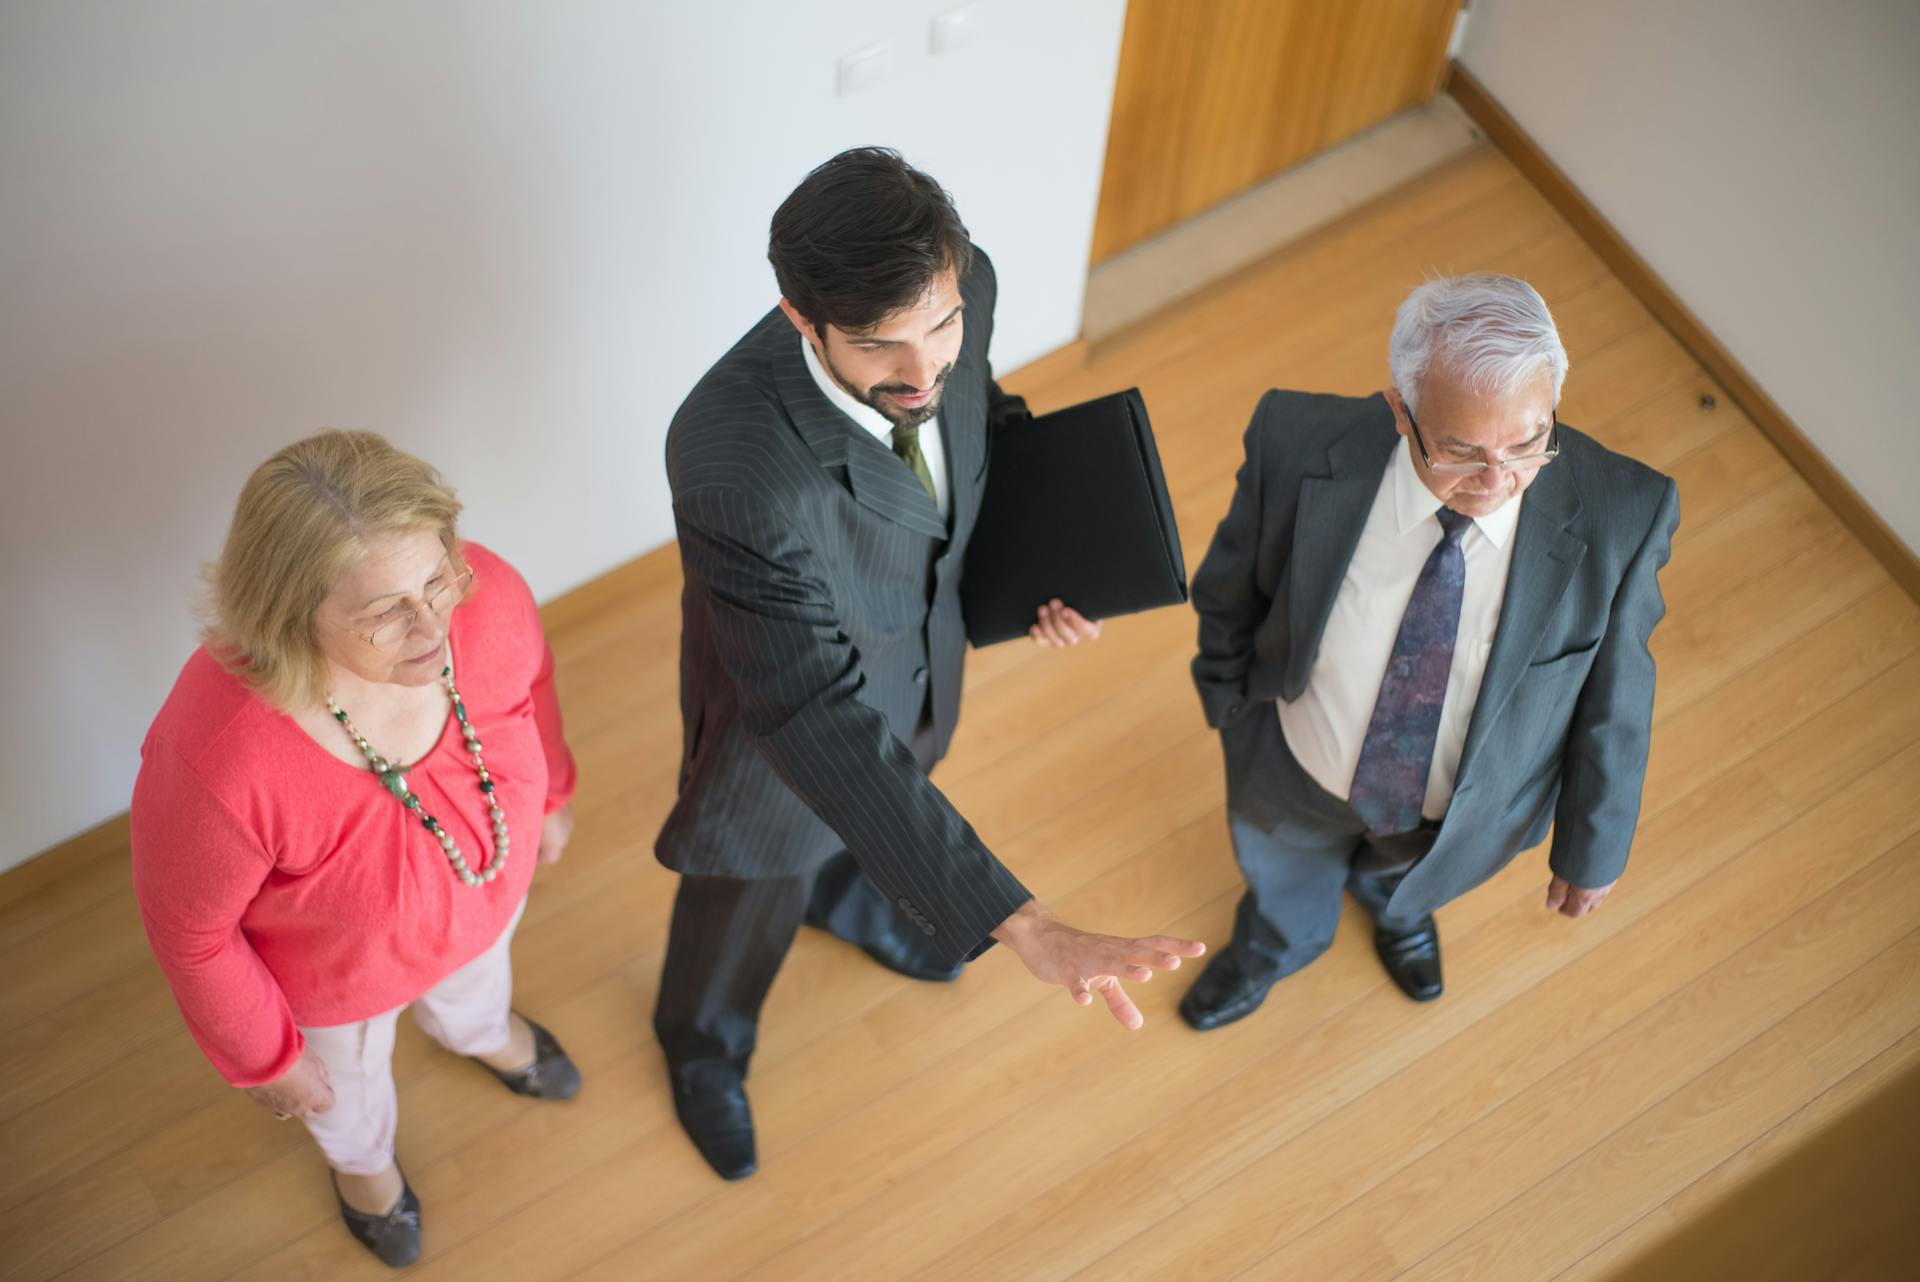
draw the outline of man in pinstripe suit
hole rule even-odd
[[[1144,980],[1204,947],[1169,937],[1126,939],[1080,932],[1054,919],[995,857],[926,775],[948,748],[958,718],[965,639],[958,587],[983,490],[991,429],[1026,416],[1023,403],[1000,392],[987,363],[996,285],[990,261],[972,246],[945,191],[891,151],[863,147],[833,158],[806,178],[774,216],[769,249],[782,300],[704,376],[673,419],[666,450],[684,573],[681,692],[685,750],[678,799],[656,843],[660,860],[681,873],[655,1022],[672,1077],[677,1114],[706,1160],[729,1180],[752,1174],[757,1162],[744,1082],[761,1004],[800,924],[814,924],[860,947],[881,964],[919,980],[948,980],[995,940],[1006,943],[1040,980],[1062,985],[1083,1005],[1099,992],[1117,1019],[1136,1028],[1141,1018],[1117,981]],[[1098,635],[1098,626],[1054,601],[1038,609],[1033,639],[1060,646]]]

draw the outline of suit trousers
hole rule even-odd
[[[1413,831],[1377,838],[1346,801],[1326,791],[1299,765],[1287,743],[1272,702],[1251,704],[1220,728],[1226,765],[1230,837],[1248,889],[1237,906],[1232,946],[1244,971],[1255,980],[1274,981],[1304,967],[1331,946],[1340,915],[1343,889],[1368,912],[1381,932],[1405,934],[1427,924],[1426,919],[1398,919],[1388,913],[1388,902],[1404,875],[1430,850],[1440,825],[1431,819]]]
[[[674,904],[654,1024],[675,1084],[686,1088],[727,1087],[744,1079],[757,1039],[758,1018],[763,1002],[801,924],[811,924],[855,945],[921,939],[920,933],[844,849],[797,876],[744,879],[684,874]],[[934,739],[931,724],[924,719],[911,747],[924,770],[933,764]]]
[[[398,1105],[391,1067],[398,1018],[405,1005],[356,1023],[300,1029],[307,1043],[325,1065],[336,1100],[331,1110],[304,1120],[331,1167],[345,1174],[374,1175],[393,1164]],[[411,1004],[414,1020],[429,1037],[453,1053],[465,1056],[493,1054],[509,1044],[512,985],[510,942],[527,904],[524,899],[495,943],[478,957],[456,969]]]

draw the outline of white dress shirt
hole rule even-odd
[[[823,367],[810,342],[802,336],[800,341],[807,367],[815,382],[833,405],[874,436],[891,452],[893,424],[880,412],[856,399],[837,383]],[[936,502],[942,518],[951,522],[951,496],[940,416],[937,414],[919,427],[919,445],[934,486]]]
[[[1423,566],[1444,534],[1436,515],[1442,504],[1415,472],[1408,442],[1387,467],[1352,559],[1338,591],[1305,691],[1291,703],[1280,701],[1277,712],[1290,749],[1306,772],[1331,794],[1348,798],[1362,747],[1402,619]],[[1460,622],[1423,805],[1424,818],[1443,818],[1451,799],[1462,749],[1497,627],[1523,494],[1486,517],[1477,517],[1462,536],[1465,576]]]

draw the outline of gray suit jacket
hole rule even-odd
[[[1561,452],[1526,491],[1497,630],[1465,742],[1451,805],[1430,853],[1404,879],[1390,904],[1393,914],[1420,916],[1490,877],[1553,826],[1552,870],[1579,887],[1603,886],[1622,875],[1637,821],[1648,748],[1655,679],[1648,639],[1665,610],[1657,582],[1679,517],[1673,480],[1561,425]],[[1274,715],[1268,701],[1297,698],[1305,688],[1335,599],[1389,460],[1401,441],[1386,401],[1270,390],[1254,412],[1234,499],[1191,586],[1201,628],[1193,672],[1210,725],[1243,715]]]
[[[943,394],[942,424],[952,496],[952,529],[904,462],[827,400],[807,370],[796,331],[776,307],[715,364],[680,407],[668,432],[667,459],[684,573],[681,690],[684,742],[679,797],[656,842],[661,862],[683,873],[740,878],[799,875],[842,847],[951,962],[978,952],[989,932],[1030,897],[925,774],[950,744],[958,716],[966,643],[959,592],[966,550],[984,491],[991,424],[1026,412],[994,384],[988,360],[996,285],[991,262],[978,250],[962,287],[965,336]],[[910,749],[930,701],[931,760],[921,761]]]

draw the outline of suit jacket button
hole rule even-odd
[[[921,928],[926,935],[930,937],[936,935],[936,927],[930,922],[922,921]]]
[[[917,915],[917,911],[914,906],[905,896],[897,898],[896,902],[897,906],[910,915]]]
[[[926,668],[917,668],[913,675],[913,682],[918,685],[925,685],[928,679],[928,672]]]

